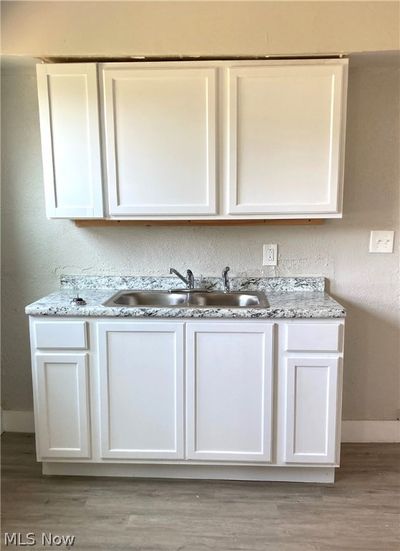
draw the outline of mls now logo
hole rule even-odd
[[[42,533],[40,539],[37,538],[35,533],[28,533],[24,534],[20,533],[6,533],[4,535],[4,540],[5,546],[13,545],[22,547],[27,546],[34,546],[40,544],[43,546],[58,546],[72,547],[75,542],[75,536],[55,535],[51,533]]]
[[[4,536],[5,545],[28,546],[32,546],[36,545],[36,537],[34,533],[29,533],[25,534],[19,533],[8,533],[6,532]]]

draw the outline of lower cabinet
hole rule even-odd
[[[145,322],[110,322],[98,324],[98,360],[100,379],[100,424],[101,454],[103,458],[132,459],[184,459],[183,421],[184,393],[183,388],[184,344],[183,337],[184,323]]]
[[[337,420],[338,405],[340,401],[338,396],[340,360],[336,358],[314,357],[287,358],[286,363],[285,456],[285,463],[297,463],[334,464],[336,460]]]
[[[160,459],[188,459],[269,462],[271,458],[272,405],[273,324],[219,323],[186,323],[186,455],[184,451],[184,324],[159,322],[109,322],[98,324],[98,349],[100,380],[100,416],[101,454],[103,458]]]
[[[223,469],[255,469],[255,476],[275,468],[275,480],[304,480],[304,467],[314,470],[319,481],[325,481],[322,466],[331,473],[339,461],[344,320],[151,320],[91,318],[52,320],[32,317],[30,323],[38,458],[48,464],[54,462],[114,464],[120,463],[168,465],[177,469],[188,465],[205,473],[214,466],[224,479]],[[231,471],[229,477],[241,477],[240,473]]]
[[[38,354],[34,356],[35,391],[37,442],[39,457],[48,458],[88,458],[90,454],[90,437],[89,388],[87,354],[82,353],[78,354]]]
[[[187,323],[187,390],[186,394],[187,406],[187,458],[197,460],[212,460],[266,462],[271,461],[272,415],[273,328],[273,324],[247,323],[234,322],[228,323],[215,322],[215,323]]]

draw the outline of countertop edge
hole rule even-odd
[[[108,318],[150,318],[179,319],[256,319],[329,319],[346,318],[346,310],[343,308],[326,308],[304,309],[299,308],[247,309],[227,309],[223,308],[205,309],[193,309],[189,308],[182,313],[182,309],[162,308],[105,308],[97,312],[95,308],[87,309],[81,307],[73,308],[68,307],[66,308],[44,308],[26,307],[25,312],[28,316],[61,317],[79,317]]]

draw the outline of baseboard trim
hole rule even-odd
[[[384,442],[389,443],[400,442],[400,421],[342,421],[342,436],[341,441],[346,443],[369,442]],[[19,432],[34,433],[34,417],[32,411],[20,411],[2,410],[1,421],[2,419],[2,428],[4,432]]]
[[[341,441],[348,443],[370,443],[374,442],[391,443],[395,443],[400,442],[400,421],[342,421],[342,434]]]
[[[34,418],[33,411],[22,411],[2,410],[2,428],[4,432],[14,432],[18,433],[22,432],[29,433],[34,433]]]

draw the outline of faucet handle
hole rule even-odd
[[[193,289],[194,287],[194,277],[193,273],[189,268],[187,271],[187,277],[189,289]]]
[[[230,272],[230,268],[231,267],[227,266],[223,269],[222,274],[222,276],[224,288],[224,292],[226,292],[230,291],[230,284],[228,274],[229,270]]]

